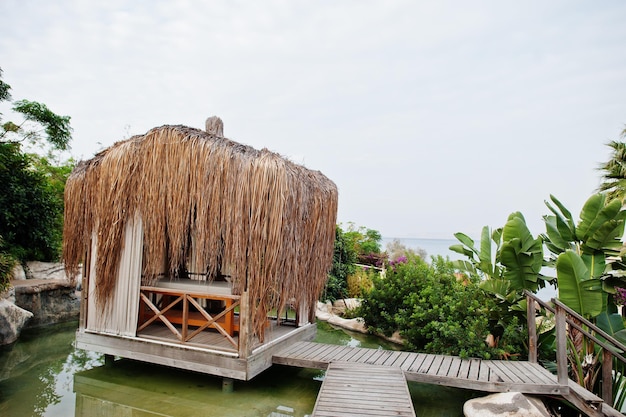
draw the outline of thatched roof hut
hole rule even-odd
[[[255,332],[262,335],[267,313],[273,309],[281,310],[288,302],[313,307],[325,283],[332,260],[338,195],[336,185],[320,172],[307,169],[265,149],[259,151],[222,137],[221,126],[211,133],[188,127],[166,125],[117,143],[76,167],[66,183],[63,257],[69,274],[74,277],[95,239],[97,244],[95,297],[102,303],[109,301],[117,284],[126,223],[135,216],[141,219],[143,232],[141,285],[148,285],[162,277],[174,277],[193,272],[210,281],[227,274],[231,277],[233,293],[240,294],[247,291],[251,306],[251,318]],[[218,118],[207,120],[207,125],[215,123]]]

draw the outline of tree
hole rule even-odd
[[[11,102],[13,112],[20,117],[20,121],[3,121],[0,117],[0,138],[0,235],[3,239],[5,245],[0,251],[22,261],[31,260],[53,260],[58,258],[60,252],[62,233],[63,194],[65,181],[73,166],[73,160],[55,167],[51,162],[52,151],[68,150],[71,137],[70,116],[57,116],[43,104],[26,100]],[[51,146],[48,157],[25,153],[21,147],[26,143],[36,145],[41,149]],[[10,86],[0,79],[0,101],[11,101]]]
[[[604,164],[600,165],[599,170],[604,171],[603,180],[598,190],[608,192],[607,197],[610,199],[617,199],[623,202],[626,195],[626,143],[622,141],[612,141],[607,144],[612,150],[612,155],[610,160]],[[626,129],[624,129],[620,135],[622,139],[626,139]]]
[[[357,259],[357,255],[355,251],[352,243],[338,224],[336,227],[336,236],[334,246],[333,262],[331,270],[328,275],[328,279],[322,299],[333,301],[337,299],[344,298],[348,295],[348,286],[347,282],[348,276],[355,272],[355,263]]]
[[[2,123],[0,130],[0,142],[7,143],[23,143],[26,141],[32,144],[41,146],[46,142],[52,146],[54,150],[68,150],[71,137],[70,116],[60,116],[49,110],[45,104],[27,100],[19,100],[12,103],[12,110],[23,119],[17,122],[9,121]],[[10,91],[11,87],[0,79],[0,95],[0,101],[7,101],[11,100],[11,96]],[[0,67],[0,78],[2,75],[2,70]]]

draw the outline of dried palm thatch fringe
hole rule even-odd
[[[233,290],[238,295],[248,288],[255,332],[262,338],[267,313],[272,309],[281,309],[288,303],[310,306],[309,319],[313,320],[315,303],[325,283],[332,260],[338,196],[335,184],[322,174],[295,164],[265,149],[259,151],[221,137],[223,130],[220,119],[211,121],[214,134],[182,126],[163,126],[116,144],[77,166],[66,184],[63,256],[69,276],[76,277],[80,263],[90,246],[92,230],[97,232],[96,288],[98,300],[109,302],[115,288],[126,222],[137,211],[143,220],[143,283],[148,284],[162,276],[176,276],[187,263],[194,272],[205,273],[210,281],[225,270],[232,276]]]

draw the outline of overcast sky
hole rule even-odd
[[[217,114],[224,120],[226,137],[257,148],[267,148],[328,176],[340,188],[338,221],[376,229],[386,237],[452,238],[458,230],[477,237],[483,225],[500,228],[512,211],[522,211],[534,235],[543,232],[544,201],[553,193],[577,216],[585,200],[597,189],[602,175],[596,167],[610,157],[607,141],[617,140],[626,123],[626,2],[622,1],[296,1],[239,2],[233,1],[62,1],[2,0],[0,4],[0,62],[4,81],[11,85],[13,98],[41,101],[57,113],[70,116],[73,128],[72,155],[83,160],[115,142],[168,123],[203,128],[206,117]]]

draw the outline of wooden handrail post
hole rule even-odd
[[[613,354],[607,349],[603,349],[602,370],[602,398],[604,402],[610,406],[613,406],[612,379]]]
[[[528,356],[528,361],[532,363],[537,363],[537,341],[537,334],[535,314],[535,301],[528,293],[526,297],[527,301],[527,322],[529,343],[528,346],[529,351]]]
[[[555,304],[555,311],[556,319],[555,323],[556,331],[556,342],[557,350],[556,355],[558,384],[564,386],[568,386],[568,367],[567,352],[566,317],[564,309],[559,304]]]

